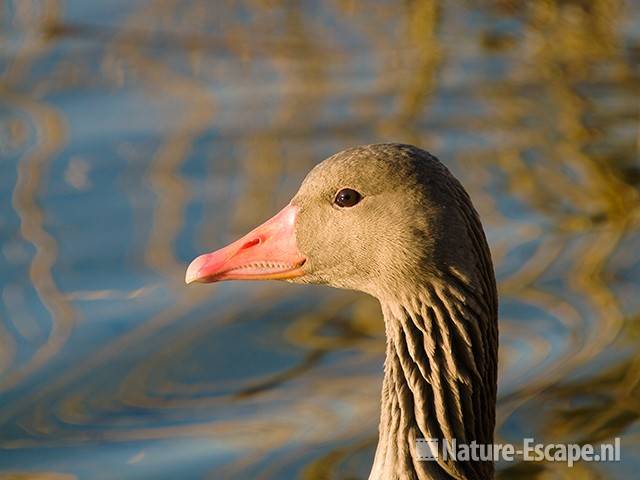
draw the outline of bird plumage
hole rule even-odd
[[[295,262],[295,269],[265,273],[244,274],[242,278],[283,278],[296,283],[319,283],[366,292],[380,300],[385,322],[386,348],[378,444],[369,480],[420,479],[488,479],[494,477],[492,461],[456,461],[440,457],[432,461],[420,461],[416,451],[416,439],[425,438],[448,442],[492,444],[495,416],[498,334],[496,285],[489,248],[478,215],[466,191],[443,164],[424,150],[404,144],[378,144],[352,148],[341,152],[320,163],[310,172],[289,205],[276,218],[275,225],[283,224],[281,218],[292,219],[293,225],[280,226],[274,234],[273,219],[223,250],[202,256],[189,269],[189,281],[216,281],[243,267],[237,258]],[[269,242],[272,236],[287,245],[280,249]]]

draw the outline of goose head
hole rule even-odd
[[[464,233],[464,216],[460,210],[467,206],[462,189],[450,173],[435,157],[413,146],[398,144],[378,144],[347,149],[318,164],[306,177],[299,190],[287,206],[272,218],[235,242],[219,250],[202,255],[193,261],[187,270],[186,282],[212,282],[237,279],[244,280],[278,279],[298,283],[314,283],[362,291],[378,297],[392,295],[400,290],[410,290],[414,285],[435,275],[444,267],[470,271],[472,239]]]

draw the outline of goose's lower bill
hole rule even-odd
[[[298,206],[288,205],[272,218],[238,240],[216,251],[202,255],[193,260],[187,269],[185,280],[187,284],[196,282],[203,283],[208,283],[226,280],[251,280],[288,279],[300,276],[304,273],[302,269],[306,259],[298,250],[295,237],[295,223],[298,212]]]

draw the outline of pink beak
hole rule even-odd
[[[202,255],[193,260],[186,271],[185,282],[189,284],[194,282],[207,283],[225,280],[241,280],[286,279],[297,277],[304,273],[301,268],[306,259],[298,250],[295,237],[295,223],[299,208],[290,204],[276,215],[243,237],[225,247],[214,252]]]

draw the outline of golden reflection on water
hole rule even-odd
[[[465,183],[482,215],[492,248],[501,294],[500,392],[497,439],[515,442],[530,435],[541,441],[599,442],[622,436],[621,464],[581,464],[571,470],[559,463],[498,465],[500,478],[631,478],[639,465],[640,362],[639,165],[640,8],[632,2],[561,0],[461,2],[413,1],[409,3],[341,1],[321,5],[272,2],[151,1],[111,6],[98,2],[13,1],[6,3],[0,34],[7,47],[0,57],[0,232],[0,396],[0,478],[265,478],[341,479],[366,478],[375,446],[384,330],[375,300],[349,292],[271,284],[183,287],[185,262],[195,254],[219,245],[263,220],[287,202],[310,167],[323,158],[348,145],[394,140],[418,144],[438,155]]]

